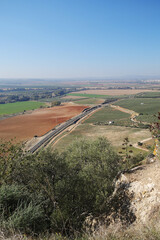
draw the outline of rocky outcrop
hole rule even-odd
[[[145,164],[141,166],[132,169],[128,172],[121,174],[120,175],[115,183],[115,190],[110,200],[107,204],[108,204],[108,210],[107,214],[103,214],[103,216],[96,218],[88,217],[87,221],[88,229],[94,230],[103,225],[108,226],[112,226],[118,222],[123,226],[131,226],[132,224],[137,225],[146,225],[152,221],[160,219],[160,160],[158,159],[153,161],[149,164]]]

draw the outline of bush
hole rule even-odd
[[[7,200],[1,208],[11,209],[11,211],[6,213],[6,217],[3,222],[5,226],[11,226],[11,224],[18,230],[37,232],[52,229],[53,231],[70,234],[77,230],[81,230],[85,218],[90,214],[97,216],[107,210],[106,202],[113,191],[113,180],[116,176],[120,168],[119,159],[118,155],[115,153],[107,140],[102,137],[94,141],[89,141],[83,140],[76,142],[61,154],[55,151],[48,150],[42,151],[37,154],[24,156],[12,158],[12,161],[6,161],[6,170],[3,175],[4,177],[1,192],[6,192],[6,197],[1,198]],[[11,183],[11,187],[5,186]],[[11,198],[14,202],[10,201]]]
[[[56,106],[60,106],[61,105],[61,101],[54,101],[51,103],[51,107]]]
[[[8,186],[10,185],[2,185],[0,189],[0,210],[1,216],[0,223],[0,227],[9,231],[12,229],[17,230],[23,232],[31,233],[34,232],[39,232],[45,229],[47,222],[44,214],[42,201],[38,202],[39,197],[37,195],[36,198],[28,191],[22,186],[14,185]]]
[[[45,219],[43,210],[41,207],[41,205],[35,205],[35,204],[31,202],[27,205],[22,207],[22,206],[17,207],[14,212],[9,218],[5,220],[1,223],[1,227],[6,229],[10,231],[12,229],[20,231],[28,234],[41,232],[45,230],[44,226],[46,225],[46,219]]]

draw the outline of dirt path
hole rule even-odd
[[[138,149],[143,150],[149,152],[149,150],[138,145],[138,143],[134,143],[136,144],[133,144],[133,148],[134,147]],[[146,142],[152,139],[152,137],[145,139],[140,142],[142,143]]]

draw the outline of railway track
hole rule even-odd
[[[102,107],[103,105],[104,107],[104,103],[97,105],[93,107],[85,109],[84,111],[83,109],[83,112],[75,117],[72,118],[59,126],[58,126],[54,129],[41,140],[29,149],[29,152],[32,153],[33,153],[39,149],[39,148],[47,143],[54,137],[56,136],[70,126],[74,124],[78,121],[84,117],[88,115],[95,110]]]

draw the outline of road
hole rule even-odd
[[[98,105],[97,105],[93,107],[85,109],[83,112],[75,117],[74,117],[62,124],[58,126],[50,132],[42,139],[31,147],[29,150],[29,152],[33,153],[39,149],[42,145],[44,145],[49,142],[52,138],[56,136],[70,126],[74,124],[78,121],[84,117],[88,115],[92,112],[98,109],[99,108],[103,107],[104,105],[108,105],[106,104],[100,104]]]

